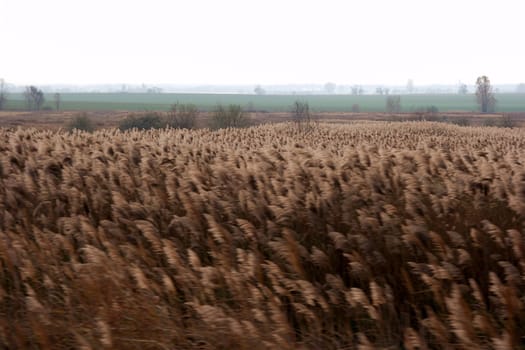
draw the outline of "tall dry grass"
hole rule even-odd
[[[301,131],[288,124],[224,130],[170,130],[122,133],[113,129],[88,133],[58,133],[32,130],[0,130],[0,345],[5,348],[78,349],[320,349],[500,349],[523,348],[525,329],[525,131],[488,128],[468,128],[432,123],[359,123],[350,125],[325,125]]]

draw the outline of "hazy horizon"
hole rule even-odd
[[[355,84],[370,85],[378,84],[403,86],[411,78],[416,85],[449,85],[461,82],[472,86],[479,75],[487,75],[494,84],[516,84],[525,82],[522,66],[525,61],[525,49],[521,44],[521,14],[524,7],[520,1],[503,0],[496,3],[489,1],[363,1],[224,1],[218,2],[202,0],[188,2],[152,0],[148,1],[97,0],[81,3],[63,0],[36,1],[0,0],[0,32],[2,36],[0,60],[0,78],[17,85],[171,84],[182,85],[269,85],[322,84],[329,81],[341,85]]]

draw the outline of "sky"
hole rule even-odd
[[[525,49],[522,26],[525,0],[476,1],[464,0],[322,0],[318,1],[272,0],[171,0],[0,0],[0,78],[15,84],[163,84],[320,84],[330,81],[339,84],[383,84],[404,85],[411,78],[415,84],[474,84],[477,76],[486,75],[496,84],[525,82]]]

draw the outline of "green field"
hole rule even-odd
[[[351,111],[354,104],[358,104],[361,112],[385,112],[386,96],[374,95],[363,95],[359,96],[345,95],[265,95],[261,96],[244,94],[192,94],[170,93],[157,94],[137,93],[64,93],[60,95],[62,99],[61,109],[66,110],[129,110],[133,111],[156,110],[167,110],[175,102],[196,104],[203,111],[211,110],[218,104],[239,104],[248,109],[273,112],[288,111],[295,100],[301,100],[308,101],[313,110],[319,112],[340,112]],[[401,96],[402,112],[410,112],[421,107],[436,106],[441,112],[452,111],[461,111],[468,112],[477,111],[478,106],[474,95],[462,95],[450,94],[428,95],[415,94]],[[525,94],[497,94],[498,102],[496,108],[496,112],[518,112],[525,111]],[[24,109],[24,103],[22,94],[10,94],[7,107],[11,109]],[[45,106],[53,107],[53,99],[52,94],[47,94]]]

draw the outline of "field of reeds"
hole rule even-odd
[[[525,129],[469,128],[439,123],[390,123],[320,124],[310,129],[288,124],[265,125],[245,129],[132,131],[101,130],[94,133],[40,131],[33,129],[0,129],[0,347],[4,349],[494,349],[521,349],[525,340]]]

